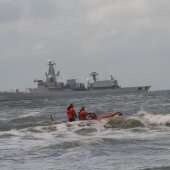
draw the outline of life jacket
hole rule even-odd
[[[86,117],[88,114],[86,111],[82,110],[80,110],[79,115],[79,120],[87,120]]]
[[[76,115],[74,108],[67,108],[67,111],[66,109],[68,119],[74,118]]]

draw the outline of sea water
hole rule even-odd
[[[114,95],[95,95],[58,98],[51,100],[28,100],[0,102],[0,169],[5,170],[44,170],[48,169],[53,170],[103,170],[101,169],[110,170],[170,170],[170,91],[155,91],[155,92]],[[123,126],[126,124],[121,124],[117,127],[108,125],[108,119],[104,119],[99,121],[79,121],[68,123],[65,110],[70,103],[74,103],[77,113],[81,106],[84,106],[89,113],[95,111],[98,115],[102,115],[118,111],[123,113],[123,119],[128,120],[133,120],[129,126]],[[54,116],[55,122],[49,119],[50,113]],[[142,126],[133,123],[134,120],[140,122]]]

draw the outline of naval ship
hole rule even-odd
[[[54,66],[55,64],[52,60],[48,60],[48,72],[45,72],[45,78],[44,80],[40,79],[37,79],[33,81],[37,84],[37,88],[30,88],[25,92],[20,92],[18,89],[13,92],[0,92],[0,101],[21,100],[43,99],[47,99],[56,98],[63,96],[71,96],[82,95],[113,94],[117,94],[138,93],[147,92],[150,88],[152,86],[148,86],[126,87],[121,87],[118,83],[118,81],[111,76],[110,80],[99,80],[98,75],[100,75],[96,72],[91,72],[87,81],[87,84],[76,81],[76,79],[70,79],[66,80],[66,83],[58,81],[60,76],[60,71],[55,72]]]

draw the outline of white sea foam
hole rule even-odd
[[[105,130],[104,125],[107,123],[104,121],[76,121],[74,122],[64,123],[53,125],[53,126],[57,128],[59,132],[66,132],[70,131],[74,132],[76,131],[84,128],[91,129],[93,128],[96,129],[97,132],[103,131]]]
[[[170,114],[153,114],[142,111],[137,113],[139,114],[138,115],[144,124],[149,125],[168,125],[169,127],[170,123]]]

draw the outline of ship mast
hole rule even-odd
[[[57,75],[55,73],[54,67],[55,63],[53,62],[51,61],[53,60],[49,60],[48,63],[49,68],[48,69],[48,73],[45,73],[45,75],[46,79],[45,77],[46,83],[55,83],[56,84],[57,83],[56,78],[57,77],[55,76],[59,76],[59,73],[57,73]]]
[[[48,63],[49,67],[48,72],[48,76],[54,76],[55,78],[55,72],[54,67],[55,63],[53,62],[52,61],[52,60],[47,61],[50,63]]]

